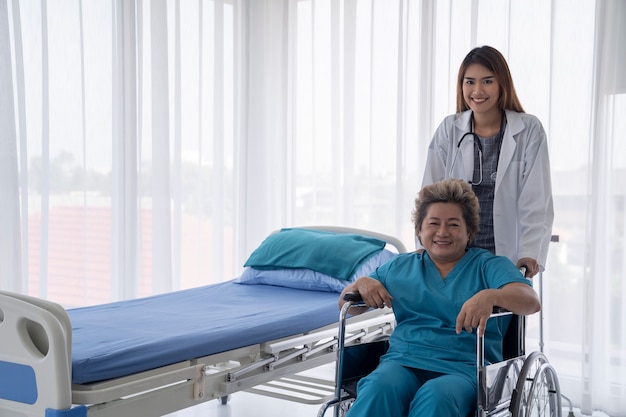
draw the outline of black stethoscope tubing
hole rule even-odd
[[[473,132],[473,130],[468,131],[460,139],[457,145],[451,165],[449,171],[451,177],[457,158],[458,154],[460,151],[460,147],[463,141],[466,137],[471,135],[474,143],[478,149],[478,159],[480,176],[478,181],[474,183],[473,178],[467,182],[473,186],[477,186],[481,184],[483,180],[483,149],[482,144],[478,135]]]
[[[481,184],[483,180],[483,147],[480,138],[473,130],[473,112],[470,120],[470,131],[463,134],[459,140],[457,144],[455,152],[452,163],[449,171],[452,175],[453,168],[456,162],[457,156],[460,151],[460,147],[462,143],[466,137],[471,135],[475,145],[478,149],[479,162],[479,170],[480,174],[479,179],[476,183],[471,180],[467,182],[473,186],[477,186]],[[497,139],[501,142],[502,140],[506,124],[505,112],[502,112],[501,125],[500,131]],[[499,158],[499,151],[498,156]]]

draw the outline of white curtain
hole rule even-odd
[[[529,320],[528,349],[543,349],[559,373],[563,393],[587,414],[598,408],[615,417],[626,415],[626,188],[621,180],[626,173],[626,89],[623,72],[626,67],[626,0],[443,0],[162,0],[38,1],[0,0],[0,218],[0,288],[44,297],[72,307],[140,296],[222,281],[237,276],[247,256],[270,231],[287,226],[329,224],[369,228],[399,236],[410,246],[413,240],[410,210],[421,180],[427,143],[440,119],[454,111],[456,71],[463,57],[474,45],[491,44],[507,57],[523,107],[541,119],[549,136],[556,215],[554,233],[560,240],[552,244],[546,272],[538,285],[544,301],[543,315]]]

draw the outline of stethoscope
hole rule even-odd
[[[452,175],[453,169],[462,144],[466,137],[471,136],[474,143],[478,151],[479,178],[477,182],[473,182],[473,177],[468,183],[473,186],[477,186],[483,183],[483,147],[480,138],[473,130],[474,119],[472,112],[470,122],[470,131],[463,134],[458,142],[449,171],[451,177]],[[505,114],[503,110],[502,114],[500,130],[497,139],[500,147],[501,144],[506,124]],[[499,149],[498,151],[498,159],[499,157]],[[493,178],[494,182],[495,178]]]

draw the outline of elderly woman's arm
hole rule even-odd
[[[457,317],[456,328],[457,333],[461,332],[463,328],[470,333],[473,328],[480,328],[482,334],[488,319],[492,312],[495,306],[500,307],[519,315],[527,315],[532,314],[540,310],[540,302],[536,292],[531,286],[518,282],[508,284],[499,289],[490,289],[482,290],[466,301]]]

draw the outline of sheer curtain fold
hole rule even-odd
[[[620,176],[626,173],[626,163],[614,157],[620,129],[626,126],[624,120],[626,97],[626,85],[621,78],[619,65],[626,63],[626,32],[623,28],[626,23],[626,0],[607,0],[596,4],[596,29],[592,137],[599,138],[590,144],[590,176],[588,228],[589,242],[596,242],[590,247],[587,270],[585,275],[586,289],[583,315],[585,322],[583,338],[583,377],[582,411],[590,413],[595,407],[602,407],[612,415],[626,415],[625,337],[626,311],[623,307],[626,269],[623,259],[626,235],[625,225],[626,221],[625,209],[626,195]]]
[[[172,211],[173,215],[172,222],[172,275],[171,280],[173,288],[180,288],[181,281],[182,255],[181,251],[182,235],[182,195],[181,191],[182,177],[182,125],[181,116],[182,112],[181,105],[181,87],[182,83],[181,78],[181,18],[180,1],[175,1],[173,7],[173,27],[171,32],[173,40],[173,54],[174,58],[173,71],[172,111],[173,117],[172,142],[172,153],[173,157],[172,168]],[[198,20],[201,21],[202,17],[202,10],[198,15]],[[199,89],[202,90],[202,83],[199,79]],[[202,68],[202,62],[199,67]]]
[[[111,268],[110,272],[111,286],[110,295],[112,299],[123,299],[137,296],[138,251],[139,247],[137,239],[139,229],[138,222],[138,165],[138,129],[141,119],[141,109],[137,101],[138,87],[137,68],[138,64],[137,53],[140,49],[137,45],[141,32],[135,28],[137,15],[136,3],[119,0],[114,3],[112,23],[112,76],[113,80],[111,117],[114,136],[111,143],[113,156],[112,161],[112,190],[111,225],[112,241],[116,243],[111,248]]]
[[[167,4],[165,0],[150,1],[150,29],[151,81],[151,115],[152,125],[151,133],[152,163],[151,171],[152,181],[151,185],[152,201],[152,226],[153,230],[152,241],[152,283],[154,292],[159,293],[171,290],[172,265],[171,246],[171,190],[170,177],[171,173],[170,146],[170,127],[169,71],[168,48],[162,47],[168,44]]]
[[[288,0],[274,1],[265,1],[247,2],[247,28],[248,34],[246,79],[246,136],[243,141],[245,148],[245,193],[243,210],[247,229],[246,238],[246,252],[250,253],[263,239],[271,231],[284,226],[288,208],[279,202],[284,201],[286,179],[289,175],[290,157],[285,135],[287,123],[291,110],[287,105],[289,98],[287,88],[286,65],[288,58],[285,52],[288,37],[287,28],[285,24],[290,5],[297,3]]]
[[[214,65],[213,88],[213,129],[209,137],[214,137],[213,144],[213,179],[211,185],[213,191],[218,198],[213,199],[212,204],[213,217],[212,238],[212,247],[219,247],[224,240],[224,232],[221,226],[224,220],[223,200],[218,196],[224,196],[225,179],[224,172],[225,168],[224,161],[225,143],[224,109],[225,105],[224,84],[225,75],[224,60],[224,50],[225,46],[221,35],[224,30],[224,3],[220,0],[216,0],[214,4],[214,20],[213,37],[214,41],[213,58]],[[222,276],[225,271],[222,258],[217,258],[213,265],[216,274]],[[203,34],[201,21],[199,33]],[[205,58],[201,57],[201,64]]]
[[[0,2],[0,191],[6,197],[0,208],[0,287],[46,297],[70,307],[141,296],[231,279],[241,271],[245,259],[271,231],[284,227],[321,223],[367,228],[399,236],[410,248],[415,240],[410,214],[421,180],[427,146],[438,123],[455,110],[457,66],[471,47],[489,43],[504,52],[526,111],[538,116],[549,134],[556,213],[554,233],[562,240],[551,247],[544,283],[545,351],[561,376],[563,392],[586,413],[599,408],[614,417],[626,417],[626,264],[626,196],[620,179],[626,174],[625,145],[619,136],[626,131],[626,87],[620,72],[625,64],[624,0],[597,1],[595,13],[587,0],[467,1],[355,0],[180,0],[89,2]],[[539,344],[536,320],[530,323],[527,345]],[[60,120],[72,120],[80,129],[64,129]],[[58,74],[79,74],[70,83]],[[62,39],[62,49],[47,39]],[[62,26],[74,29],[65,39]],[[575,57],[570,52],[573,38],[577,46]]]
[[[355,169],[356,165],[354,148],[361,145],[363,138],[357,138],[355,132],[355,102],[356,80],[354,76],[356,69],[356,26],[357,0],[352,0],[344,1],[342,30],[335,28],[338,32],[342,33],[343,47],[338,50],[339,55],[335,57],[336,63],[342,70],[335,73],[343,81],[337,84],[343,85],[340,97],[341,111],[337,112],[338,123],[341,127],[341,135],[333,139],[334,143],[338,142],[342,143],[342,161],[339,165],[342,171],[339,176],[343,180],[338,182],[339,186],[335,192],[336,200],[342,204],[337,211],[344,214],[337,219],[339,224],[350,224],[350,215],[354,210],[354,188],[350,186],[355,182]]]
[[[41,154],[41,160],[39,176],[40,192],[41,219],[39,233],[39,261],[38,280],[37,284],[38,288],[38,296],[45,298],[49,296],[48,291],[48,286],[49,272],[48,268],[49,262],[50,203],[50,108],[49,55],[47,2],[41,2],[41,68],[41,136],[40,140]]]
[[[16,200],[20,207],[19,221],[14,224],[21,229],[14,248],[20,248],[19,256],[13,257],[13,262],[20,262],[19,274],[14,274],[13,278],[17,281],[8,286],[13,289],[16,284],[23,292],[28,292],[29,285],[28,280],[29,270],[28,253],[29,238],[28,237],[29,225],[27,221],[28,217],[29,193],[26,172],[28,168],[27,157],[27,144],[28,132],[26,120],[25,99],[25,91],[23,45],[21,33],[21,25],[19,1],[15,0],[11,3],[12,13],[13,41],[16,46],[13,50],[15,61],[15,85],[16,101],[15,106],[18,132],[16,136],[18,153],[16,161],[18,165],[17,172],[19,187],[19,196]],[[7,166],[11,166],[10,162]]]
[[[13,70],[12,65],[4,64],[13,62],[11,55],[11,36],[9,30],[9,20],[7,2],[1,2],[0,7],[0,62],[4,63],[0,67],[0,127],[0,132],[0,194],[5,197],[3,207],[0,211],[0,231],[4,238],[0,238],[0,287],[20,292],[26,290],[23,286],[21,268],[20,197],[18,187],[18,163],[17,142],[16,113],[14,105]]]

